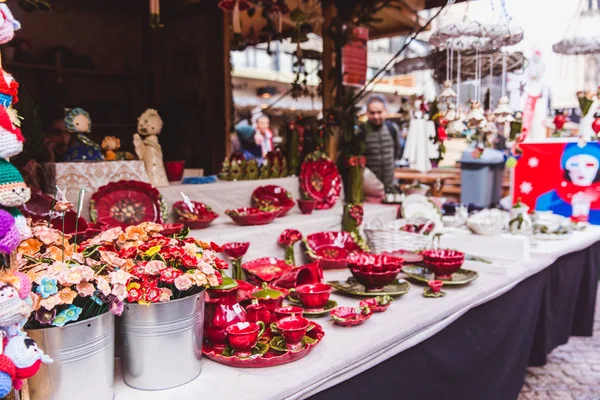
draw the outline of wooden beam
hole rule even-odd
[[[222,13],[223,23],[223,45],[224,49],[223,53],[224,77],[225,100],[223,105],[225,109],[225,128],[224,135],[226,156],[229,157],[231,154],[231,138],[230,134],[232,130],[233,112],[233,94],[231,69],[230,48],[232,33],[229,27],[230,25],[230,17],[228,13]],[[221,160],[217,160],[219,163]]]
[[[335,46],[333,40],[326,30],[331,26],[332,21],[336,14],[334,1],[324,2],[322,8],[323,20],[321,36],[323,40],[323,50],[322,54],[323,70],[323,88],[322,99],[323,111],[333,108],[334,103],[334,78],[333,74],[334,66]],[[327,153],[332,160],[336,159],[337,144],[339,139],[337,133],[329,141],[327,147]]]

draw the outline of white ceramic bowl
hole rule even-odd
[[[506,228],[510,219],[510,218],[508,213],[497,209],[486,209],[472,215],[467,221],[467,227],[476,234],[487,236],[500,235]]]

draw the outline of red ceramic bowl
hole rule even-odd
[[[362,324],[372,316],[372,311],[367,307],[358,308],[350,307],[338,307],[331,311],[330,315],[336,324],[343,326],[354,326]]]
[[[214,220],[218,218],[218,214],[214,212],[210,211],[210,212],[204,215],[197,217],[199,219],[191,220],[180,219],[175,222],[181,223],[186,227],[190,229],[204,229],[211,225]]]
[[[184,228],[184,224],[182,223],[175,223],[173,224],[163,224],[163,229],[160,233],[165,236],[168,236],[173,235],[178,233]]]
[[[308,235],[305,239],[305,244],[307,248],[307,253],[310,258],[314,260],[318,260],[323,269],[328,269],[345,268],[347,265],[346,257],[349,252],[360,252],[361,250],[349,233],[345,232],[340,232],[330,231],[328,232],[321,232]]]
[[[167,177],[170,182],[177,182],[182,180],[183,178],[185,165],[185,161],[168,161],[164,163],[164,164]]]
[[[450,279],[453,273],[457,271],[461,267],[464,262],[464,253],[455,250],[441,249],[434,250],[427,250],[422,252],[424,259],[424,265],[439,279]]]
[[[246,253],[249,247],[250,243],[248,242],[233,242],[227,243],[222,245],[222,249],[225,254],[232,259],[237,259],[243,257]]]
[[[359,270],[365,272],[384,272],[397,270],[402,267],[403,261],[401,258],[385,255],[373,254],[358,252],[350,252],[346,258],[349,268]]]
[[[227,327],[226,330],[230,345],[238,354],[238,356],[245,356],[250,355],[250,351],[256,344],[259,337],[264,331],[264,323],[260,322],[259,323],[249,322],[239,322]]]
[[[291,317],[295,315],[298,316],[303,316],[303,314],[304,310],[300,307],[294,306],[287,306],[285,307],[279,307],[274,310],[278,320],[288,317]]]
[[[369,272],[356,268],[350,268],[350,270],[355,279],[361,284],[369,291],[381,290],[387,285],[394,281],[401,270],[401,268],[396,269],[383,272]]]
[[[286,347],[293,351],[302,347],[302,340],[306,333],[310,323],[306,318],[295,316],[293,317],[288,317],[281,319],[276,322],[277,329],[281,332],[286,342]]]
[[[330,295],[332,289],[330,285],[322,283],[317,283],[315,284],[307,284],[296,287],[295,290],[300,301],[307,309],[322,309],[327,303],[329,299]]]
[[[288,190],[283,187],[274,185],[267,185],[265,186],[261,186],[254,190],[252,194],[252,205],[257,206],[262,204],[273,206],[279,208],[277,217],[283,217],[294,207],[294,203],[292,195]]]
[[[255,208],[237,208],[239,209],[227,210],[225,212],[233,221],[239,225],[245,226],[254,225],[265,225],[270,223],[278,216],[279,210],[271,212],[263,211],[259,209]]]
[[[302,214],[305,214],[310,215],[313,211],[317,205],[317,201],[315,200],[308,200],[298,199],[297,202],[299,208]]]

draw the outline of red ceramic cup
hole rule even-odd
[[[330,295],[332,289],[330,285],[322,283],[317,283],[315,284],[309,284],[301,285],[295,288],[295,290],[300,301],[307,309],[320,309],[324,307],[327,303],[329,299]]]
[[[308,215],[312,213],[312,212],[315,208],[317,203],[316,200],[308,200],[298,199],[297,201],[298,207],[299,207],[302,214],[306,214]]]
[[[251,350],[257,343],[259,337],[264,333],[265,325],[261,320],[257,322],[241,322],[228,326],[226,330],[230,346],[235,350],[237,357],[247,357],[251,355]]]
[[[177,182],[182,180],[183,178],[185,166],[185,161],[168,161],[164,163],[164,164],[167,177],[170,182]]]
[[[277,329],[281,332],[286,342],[286,348],[292,351],[298,350],[302,348],[302,340],[306,333],[310,324],[306,318],[295,316],[294,316],[281,319],[276,322]]]
[[[301,307],[293,306],[288,306],[286,307],[279,307],[275,309],[275,313],[278,321],[279,320],[287,317],[294,316],[302,316],[304,311]]]

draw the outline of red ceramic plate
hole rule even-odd
[[[261,368],[275,366],[289,363],[303,358],[309,354],[315,346],[319,344],[325,334],[321,326],[313,321],[309,323],[314,326],[306,335],[317,342],[305,344],[303,349],[297,352],[280,352],[270,348],[263,356],[251,358],[226,357],[222,355],[222,349],[216,348],[203,344],[203,354],[215,362],[234,367],[245,368]],[[270,334],[266,334],[261,338],[261,342],[267,342],[271,339]]]
[[[406,250],[398,250],[391,252],[383,252],[382,254],[400,258],[402,258],[405,264],[415,264],[423,262],[424,258],[422,254],[418,253],[411,252]]]
[[[299,175],[301,189],[309,195],[309,196],[317,201],[316,209],[329,209],[333,207],[338,200],[340,196],[342,185],[342,180],[336,165],[324,156],[321,156],[313,154],[306,157],[301,167],[300,177]]]
[[[178,233],[184,228],[184,224],[182,223],[175,223],[173,224],[163,224],[163,229],[160,233],[165,236],[168,236],[173,235]]]
[[[182,224],[186,227],[190,229],[204,229],[211,225],[214,220],[218,218],[218,214],[212,211],[211,211],[206,214],[199,216],[194,220],[178,219],[175,221]]]
[[[249,280],[257,283],[266,282],[270,282],[279,278],[286,272],[292,269],[291,265],[286,264],[284,260],[280,260],[272,257],[266,257],[247,262],[242,265],[242,269],[250,275]]]
[[[265,225],[270,223],[278,216],[278,211],[269,212],[260,210],[256,208],[237,208],[239,209],[227,210],[225,212],[233,221],[239,225],[245,226],[252,225]]]
[[[347,232],[338,232],[333,231],[329,232],[321,232],[309,235],[303,240],[307,250],[307,254],[311,259],[319,261],[322,268],[327,269],[345,268],[347,265],[346,257],[349,252],[361,252],[362,250]]]
[[[381,304],[377,301],[377,298],[370,298],[366,300],[362,300],[359,304],[361,308],[367,306],[373,313],[378,312],[385,312],[389,307],[392,303],[392,298],[390,297],[387,303]]]
[[[294,207],[295,203],[291,193],[282,187],[274,185],[267,185],[265,186],[261,186],[254,190],[252,194],[252,202],[253,206],[265,205],[270,206],[279,207],[280,209],[278,217],[284,216]]]
[[[92,195],[90,206],[90,215],[93,221],[100,220],[113,227],[119,226],[124,228],[130,225],[136,225],[142,222],[151,222],[162,223],[165,217],[166,207],[159,191],[151,185],[147,183],[139,181],[117,181],[99,188],[97,192]]]
[[[368,307],[363,308],[345,307],[338,307],[331,311],[330,315],[334,322],[335,323],[342,326],[354,326],[359,325],[363,323],[371,317],[373,313]]]

